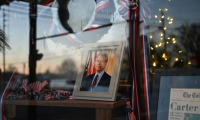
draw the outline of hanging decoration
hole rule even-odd
[[[77,46],[81,45],[85,43],[92,42],[86,38],[88,37],[92,37],[93,42],[95,42],[102,38],[103,35],[107,33],[112,24],[110,20],[112,14],[116,11],[115,6],[113,0],[95,0],[96,4],[95,16],[94,20],[91,25],[87,28],[86,29],[82,29],[82,32],[76,33],[77,32],[69,33],[62,33],[57,24],[58,23],[57,21],[52,19],[49,23],[48,27],[45,33],[45,36],[49,39],[52,37],[56,36],[55,33],[57,32],[63,35],[66,39],[66,41],[64,41],[70,45],[74,45]],[[93,33],[87,32],[85,31],[94,31],[92,30],[97,30]],[[102,19],[102,15],[106,15],[104,17],[106,18]],[[100,29],[103,27],[104,27],[104,29]],[[72,25],[71,28],[73,28]],[[62,19],[61,21],[63,21]],[[55,40],[54,42],[56,42]],[[47,44],[48,46],[48,43]]]
[[[127,106],[129,109],[129,120],[136,120],[134,119],[143,120],[150,120],[150,81],[149,77],[148,52],[149,45],[146,34],[146,28],[144,18],[146,18],[150,19],[151,17],[150,13],[151,13],[149,8],[147,6],[150,1],[146,1],[142,0],[138,1],[130,0],[117,0],[117,2],[121,7],[119,10],[119,12],[128,23],[130,23],[130,30],[131,28],[129,43],[129,55],[131,67],[132,75],[132,97],[130,102],[131,103],[127,102]],[[142,77],[141,74],[141,65],[142,67]],[[142,10],[142,15],[139,11]],[[142,56],[141,53],[137,51],[142,51]],[[127,28],[125,29],[129,29],[127,24]],[[140,6],[140,10],[139,9]]]

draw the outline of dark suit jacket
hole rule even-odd
[[[105,71],[99,82],[95,88],[95,89],[91,91],[105,92],[108,92],[111,78],[110,74],[109,76]],[[95,73],[86,77],[85,76],[85,80],[84,78],[81,85],[80,91],[90,91],[91,86]]]

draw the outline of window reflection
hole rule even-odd
[[[104,42],[116,41],[127,40],[127,37],[125,33],[125,29],[126,23],[123,18],[119,14],[117,10],[120,6],[119,5],[115,6],[116,1],[111,0],[105,1],[107,5],[103,8],[99,7],[100,1],[89,0],[83,1],[81,0],[69,1],[68,9],[70,14],[70,16],[67,22],[74,32],[69,34],[67,29],[64,28],[59,18],[59,3],[55,0],[51,5],[46,8],[47,12],[43,14],[51,17],[50,18],[38,17],[37,27],[37,34],[38,38],[37,47],[44,55],[43,59],[37,62],[37,73],[43,76],[48,69],[49,74],[57,74],[53,77],[61,78],[74,84],[76,78],[77,70],[84,66],[80,66],[81,57],[82,45],[89,43]],[[73,61],[74,67],[65,67],[68,69],[58,70],[58,66],[65,66],[61,64],[69,60]],[[50,80],[54,78],[49,77]],[[76,7],[77,9],[73,9]]]
[[[156,71],[158,69],[165,72],[162,73],[167,74],[167,70],[172,70],[172,69],[178,73],[178,69],[187,69],[187,73],[191,70],[197,71],[200,66],[199,52],[200,52],[198,40],[200,36],[200,31],[199,27],[200,23],[200,17],[196,15],[200,10],[198,6],[200,3],[198,0],[196,0],[191,3],[186,0],[154,0],[153,2],[147,5],[151,11],[152,18],[148,19],[144,18],[148,30],[148,34],[150,42],[150,65],[151,81],[154,85],[151,87],[153,91],[158,87],[156,82],[156,74],[159,75]],[[190,79],[185,76],[180,76],[174,77],[165,76],[165,84],[162,80],[159,84],[160,84],[159,88],[158,88],[160,92],[158,96],[153,92],[152,91],[152,96],[153,100],[158,100],[158,107],[155,111],[151,111],[153,117],[151,118],[158,119],[173,119],[173,117],[169,118],[171,112],[169,110],[169,99],[172,98],[169,91],[174,88],[185,89],[193,89],[195,88],[199,90],[199,88],[197,85],[198,81],[194,81],[192,77],[199,77],[197,76],[192,76]],[[185,119],[192,119],[189,114],[185,114]],[[155,113],[158,115],[154,118]],[[194,103],[195,106],[199,103]],[[155,106],[154,102],[151,103]],[[187,7],[181,7],[185,5]],[[158,99],[154,97],[157,96]],[[165,71],[163,70],[168,69]]]
[[[79,63],[76,61],[80,60],[81,45],[88,43],[95,42],[105,42],[114,41],[125,40],[128,38],[125,34],[125,27],[126,23],[123,19],[119,14],[117,10],[120,6],[115,5],[116,1],[109,0],[109,6],[108,6],[95,12],[95,10],[98,6],[94,0],[90,0],[84,1],[78,0],[69,2],[69,11],[72,12],[68,21],[75,33],[71,34],[66,34],[69,32],[63,28],[58,16],[58,3],[56,0],[49,4],[45,4],[45,0],[39,0],[37,8],[38,8],[37,25],[37,47],[38,53],[44,56],[39,60],[37,62],[36,72],[40,77],[37,77],[38,80],[45,79],[45,77],[41,78],[41,74],[46,73],[58,71],[57,66],[61,65],[66,59],[70,59],[74,60],[77,67]],[[4,5],[0,6],[6,10],[6,18],[5,31],[8,36],[10,45],[12,49],[6,52],[6,69],[11,70],[11,68],[17,68],[18,72],[22,74],[27,78],[29,73],[28,71],[29,67],[28,63],[29,47],[29,3],[22,1],[13,1],[8,5]],[[95,22],[99,23],[97,24],[95,23],[93,27],[99,27],[98,29],[94,29],[83,31],[90,27]],[[1,58],[1,69],[3,73],[3,61]],[[79,9],[74,9],[76,5],[83,6]],[[2,9],[0,15],[3,16]],[[0,26],[3,26],[3,22],[1,22]]]
[[[163,0],[159,1],[155,1],[147,6],[151,9],[151,16],[155,16],[150,19],[145,19],[147,26],[149,34],[150,44],[151,47],[150,52],[151,56],[153,55],[154,57],[150,57],[151,61],[150,65],[154,68],[196,68],[200,67],[199,60],[199,48],[197,47],[199,44],[198,40],[199,32],[199,20],[200,18],[194,15],[198,13],[197,3],[199,3],[199,1],[195,1],[197,2],[190,4],[189,5],[187,0],[181,1],[174,1]],[[182,7],[180,7],[184,4],[188,4],[187,7],[190,10],[187,10]],[[164,58],[163,54],[165,54]],[[156,67],[155,63],[157,63]]]

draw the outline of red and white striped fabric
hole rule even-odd
[[[21,88],[24,88],[25,92],[28,92],[27,83],[28,85],[28,80],[26,79],[24,79],[22,84]]]
[[[30,88],[34,91],[36,92],[40,92],[43,87],[49,83],[45,80],[45,81],[42,82],[42,83],[39,81],[37,81],[33,83],[29,84]]]
[[[2,93],[0,95],[0,103],[1,101],[0,108],[0,120],[7,120],[5,116],[4,115],[4,100],[6,97],[10,89],[11,87],[12,89],[13,84],[15,87],[14,83],[17,83],[14,81],[18,80],[18,74],[16,70],[13,72],[13,74],[10,79],[9,79],[4,83],[6,83],[3,89],[2,88]]]
[[[97,0],[97,5],[95,13],[96,13],[102,9],[109,6],[110,4],[109,5],[109,0]]]
[[[129,120],[136,120],[135,116],[133,112],[128,112],[128,114]],[[126,104],[127,107],[132,108],[130,104],[130,102],[129,100]]]

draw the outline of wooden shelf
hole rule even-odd
[[[33,100],[5,100],[4,102],[6,114],[6,117],[11,119],[16,117],[17,112],[16,110],[16,106],[38,106],[55,107],[64,107],[67,109],[71,109],[72,107],[78,109],[83,108],[81,109],[91,108],[95,109],[95,116],[96,120],[114,120],[114,119],[116,116],[115,112],[113,112],[113,110],[121,107],[122,106],[124,106],[124,110],[121,111],[125,111],[126,100],[120,100],[115,102],[99,101],[80,100],[67,99],[65,100],[51,100],[47,101]]]
[[[119,87],[131,87],[133,85],[127,84],[119,84]]]
[[[127,82],[127,80],[119,80],[120,84],[121,83]]]
[[[68,107],[76,107],[93,108],[115,108],[123,105],[127,103],[126,102],[125,100],[120,100],[115,102],[99,101],[80,100],[67,99],[65,100],[47,100],[49,101],[42,100],[44,101],[36,100],[5,100],[4,103],[6,105],[27,105],[44,106],[51,106]]]

